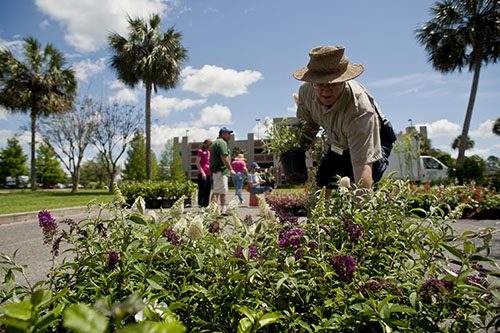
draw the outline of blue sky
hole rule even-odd
[[[159,90],[152,100],[152,143],[155,150],[160,153],[169,138],[187,135],[190,141],[216,137],[221,125],[235,129],[237,139],[244,139],[249,132],[264,134],[264,122],[266,118],[294,116],[295,108],[292,96],[301,84],[290,75],[308,62],[308,50],[323,45],[343,45],[351,62],[364,64],[365,72],[358,79],[375,97],[383,112],[392,122],[397,132],[409,125],[427,125],[433,146],[456,155],[450,146],[453,139],[461,133],[473,75],[467,71],[444,75],[434,71],[429,63],[424,49],[415,39],[414,30],[430,18],[429,8],[434,1],[420,0],[345,1],[335,0],[313,0],[309,1],[287,0],[208,0],[198,1],[176,0],[15,0],[1,0],[0,5],[0,47],[7,47],[16,53],[21,49],[23,37],[32,35],[44,43],[52,43],[66,55],[68,63],[77,71],[81,97],[89,94],[96,100],[136,103],[144,108],[144,90],[140,85],[135,89],[126,88],[108,67],[110,52],[106,44],[106,37],[112,31],[126,35],[126,15],[147,17],[154,12],[161,13],[163,30],[172,26],[183,35],[182,42],[189,56],[183,67],[182,78],[174,90]],[[475,148],[465,154],[477,154],[485,158],[491,155],[500,156],[500,137],[491,134],[492,124],[500,114],[500,64],[490,64],[482,69],[469,136],[476,142]],[[12,114],[0,108],[0,147],[4,147],[7,140],[29,125],[29,114]],[[28,154],[29,133],[20,136]]]

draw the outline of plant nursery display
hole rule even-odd
[[[267,131],[268,139],[263,142],[265,151],[279,157],[282,167],[283,167],[287,182],[291,184],[299,184],[304,183],[307,179],[307,170],[305,162],[306,159],[305,152],[301,144],[301,135],[303,126],[304,126],[302,122],[297,122],[292,123],[286,118],[281,121],[274,123]]]
[[[415,191],[410,185],[402,181],[381,181],[377,190],[368,193],[353,189],[334,192],[332,198],[326,199],[323,192],[314,193],[314,202],[305,204],[306,194],[289,195],[294,204],[287,207],[283,197],[260,198],[260,216],[239,218],[236,206],[228,209],[228,216],[221,216],[215,204],[203,209],[185,209],[182,196],[170,209],[146,211],[142,197],[137,198],[131,208],[122,208],[124,199],[118,191],[114,204],[100,206],[100,211],[89,210],[89,217],[81,221],[55,220],[49,211],[39,212],[39,226],[53,264],[45,280],[32,284],[23,279],[24,266],[16,261],[15,254],[3,254],[0,261],[0,332],[251,332],[463,332],[494,331],[499,329],[500,298],[498,263],[487,255],[494,230],[456,234],[451,226],[461,214],[465,204],[459,204],[445,211],[430,199],[427,209],[414,207]],[[277,212],[272,207],[293,208],[303,204],[307,206],[307,217],[294,218]]]

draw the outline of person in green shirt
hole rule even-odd
[[[212,199],[220,205],[221,214],[226,214],[227,205],[226,202],[226,196],[228,192],[228,180],[229,176],[235,176],[235,172],[231,166],[230,157],[230,152],[227,143],[229,140],[233,131],[226,127],[222,127],[219,132],[219,137],[210,145],[210,169],[212,173],[213,184]]]

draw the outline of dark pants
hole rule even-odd
[[[336,188],[337,179],[336,176],[349,177],[353,183],[354,180],[353,170],[349,150],[344,151],[342,155],[341,155],[329,150],[327,154],[323,155],[316,174],[316,182],[318,187],[323,187],[325,186],[330,189]],[[373,163],[372,170],[372,176],[374,183],[378,182],[381,178],[388,165],[388,161],[392,148],[392,144],[384,144],[382,147],[383,158]]]
[[[211,182],[211,176],[207,176],[204,180],[200,174],[198,174],[198,205],[201,207],[206,207],[208,206],[210,202]]]

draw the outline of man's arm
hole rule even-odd
[[[225,165],[230,171],[231,176],[237,175],[236,174],[232,167],[230,161],[229,163],[228,155],[221,155],[222,160]]]
[[[359,184],[360,187],[365,188],[371,188],[371,187],[373,183],[372,172],[372,168],[373,166],[371,162],[370,164],[368,164],[357,166],[353,166],[353,172],[356,184]]]

